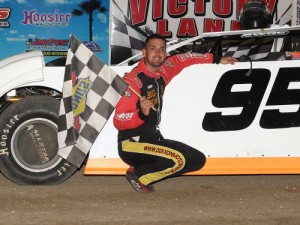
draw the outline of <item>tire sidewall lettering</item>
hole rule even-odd
[[[18,115],[14,115],[13,117],[9,119],[9,124],[8,122],[3,130],[2,130],[0,142],[0,157],[3,156],[8,156],[11,154],[8,151],[8,147],[9,145],[7,141],[9,141],[10,140],[11,130],[14,129],[14,125],[19,121]]]
[[[58,149],[51,144],[52,143],[57,132],[53,132],[58,121],[59,104],[59,100],[49,96],[36,95],[34,96],[28,96],[8,106],[2,113],[0,119],[0,169],[4,176],[15,183],[24,185],[42,185],[57,184],[63,182],[75,173],[77,169],[74,165],[68,164],[68,162],[57,155]],[[40,157],[42,152],[37,152],[34,143],[30,141],[26,138],[29,133],[23,133],[27,131],[27,125],[42,127],[39,134],[51,151],[49,154],[51,160],[44,163],[42,162]],[[52,138],[50,143],[45,141],[50,139],[44,135],[50,135],[51,132]],[[29,141],[28,145],[25,141]],[[49,129],[50,133],[47,132]]]

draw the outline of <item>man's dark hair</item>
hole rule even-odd
[[[166,40],[165,37],[162,36],[158,34],[152,34],[146,38],[146,40],[144,44],[144,47],[145,49],[147,45],[150,40],[155,39],[160,39],[164,41],[166,44]]]

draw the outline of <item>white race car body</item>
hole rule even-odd
[[[191,174],[300,174],[300,145],[298,137],[300,130],[300,65],[297,56],[290,57],[290,53],[299,49],[300,27],[286,27],[259,30],[213,33],[204,35],[168,45],[168,53],[178,49],[194,48],[193,43],[199,42],[212,52],[223,51],[223,55],[229,53],[222,50],[230,38],[239,43],[252,40],[256,47],[263,43],[262,38],[272,38],[271,47],[267,53],[261,53],[245,58],[249,60],[231,65],[201,64],[188,67],[172,80],[165,92],[164,103],[160,128],[164,137],[180,141],[199,149],[207,156],[207,162],[203,169]],[[33,52],[16,56],[0,61],[0,72],[3,77],[0,86],[0,90],[2,101],[13,99],[22,88],[39,87],[47,88],[41,92],[29,90],[31,94],[39,93],[46,93],[57,98],[57,93],[61,92],[64,78],[64,67],[44,67],[43,58],[40,52]],[[114,174],[124,174],[128,166],[118,157],[117,142],[117,131],[113,125],[111,116],[91,148],[84,173],[93,175]],[[130,61],[136,62],[134,58],[111,68],[121,76],[132,69],[135,65],[126,65]],[[3,128],[0,155],[8,156],[5,139],[5,130]],[[247,52],[244,48],[238,55],[236,50],[233,56],[239,58],[254,47],[252,45]],[[64,166],[62,170],[58,169],[59,177],[65,170]],[[241,44],[229,47],[238,50]],[[267,58],[271,55],[277,58]],[[1,113],[6,114],[4,108]]]
[[[285,60],[281,57],[276,60],[265,61],[257,60],[252,62],[252,72],[249,76],[245,75],[251,67],[250,62],[240,62],[233,65],[226,65],[206,64],[194,65],[183,70],[170,84],[165,91],[162,121],[160,126],[162,134],[167,138],[177,140],[190,145],[202,151],[207,157],[207,162],[203,169],[192,174],[257,174],[300,173],[300,144],[298,140],[298,135],[300,131],[300,69],[298,60]],[[119,159],[117,148],[117,132],[110,118],[92,148],[85,171],[86,174],[123,174],[128,166]],[[236,35],[241,35],[245,38],[264,36],[277,36],[277,46],[273,45],[271,49],[282,47],[282,35],[289,33],[290,27],[261,30],[254,30],[205,34],[204,37],[212,37]],[[200,38],[195,37],[184,41],[177,45],[170,46],[168,52],[182,46]],[[119,65],[112,68],[119,74],[123,74],[132,68]]]
[[[285,68],[295,68],[299,61],[269,61],[267,62],[253,62],[253,69],[250,77],[244,76],[250,66],[250,62],[237,63],[233,65],[195,65],[187,68],[170,83],[165,92],[163,113],[160,128],[163,135],[167,138],[177,140],[190,145],[202,151],[208,158],[207,163],[203,169],[193,174],[212,174],[291,173],[300,173],[300,145],[298,138],[300,127],[292,127],[288,125],[284,127],[276,127],[276,121],[269,121],[271,128],[260,124],[270,110],[275,114],[282,115],[284,121],[284,114],[290,113],[300,118],[299,108],[300,100],[296,103],[285,105],[279,103],[275,105],[266,104],[272,93],[279,92],[283,90],[276,90],[275,84],[276,78],[286,76],[279,71]],[[91,149],[89,159],[85,170],[85,174],[122,174],[127,167],[118,157],[117,144],[117,132],[110,118]],[[212,103],[213,96],[218,90],[220,82],[231,82],[232,88],[223,99],[217,99],[225,106],[221,108],[215,107]],[[226,97],[234,99],[234,95],[250,95],[249,101],[253,98],[259,99],[252,108],[248,108],[245,102],[235,102],[240,105],[233,107]],[[216,118],[215,123],[206,116],[216,113],[226,121],[226,116],[234,117],[223,130],[219,130],[220,125]],[[300,97],[300,66],[297,70],[299,82],[286,80],[290,84],[285,90],[286,94],[294,92],[299,92],[298,96]],[[244,83],[239,83],[230,77],[237,71]],[[257,83],[260,77],[266,79],[264,84]],[[254,84],[260,86],[260,90],[253,88]],[[125,72],[113,67],[116,72]],[[260,74],[260,70],[264,70],[267,74]],[[247,124],[243,124],[243,120],[249,120]]]

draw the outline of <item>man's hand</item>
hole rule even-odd
[[[222,57],[220,61],[221,64],[233,64],[231,65],[236,64],[234,63],[239,61],[237,59],[230,56],[224,56],[226,57]]]
[[[148,116],[150,113],[150,109],[153,108],[154,110],[154,105],[152,101],[151,100],[147,100],[145,97],[141,97],[140,100],[140,104],[142,113],[146,116]]]

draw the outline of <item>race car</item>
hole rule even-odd
[[[171,82],[166,91],[161,127],[162,134],[167,138],[184,142],[202,151],[208,157],[204,169],[190,174],[272,174],[276,173],[295,174],[300,173],[300,153],[297,135],[300,125],[299,105],[300,101],[300,68],[299,64],[300,40],[300,27],[275,27],[270,28],[223,32],[207,33],[188,39],[169,42],[167,49],[169,55],[190,52],[204,53],[211,52],[220,57],[229,55],[238,58],[240,62],[230,65],[203,64],[191,66],[185,69]],[[62,97],[62,88],[64,76],[64,66],[56,66],[51,63],[45,66],[42,53],[37,51],[16,55],[0,61],[0,71],[2,78],[0,84],[0,134],[1,138],[0,157],[0,171],[9,179],[18,184],[35,184],[44,185],[61,183],[73,175],[79,169],[58,155],[57,130],[59,102]],[[128,166],[120,160],[117,150],[117,131],[114,127],[110,118],[93,145],[84,166],[84,175],[124,175]],[[119,64],[110,67],[121,76],[132,69],[142,56],[137,55]]]

